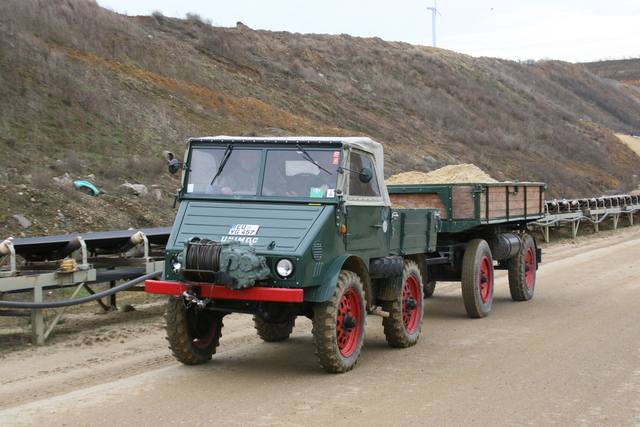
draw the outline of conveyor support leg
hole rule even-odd
[[[31,309],[32,342],[38,345],[44,345],[44,315],[42,309]],[[32,302],[43,302],[43,292],[41,286],[36,286],[31,290]]]

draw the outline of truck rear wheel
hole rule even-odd
[[[423,292],[424,298],[428,298],[432,297],[435,291],[436,285],[436,280],[431,279],[431,280],[427,279],[426,283],[423,283]]]
[[[356,363],[363,345],[366,312],[363,286],[358,276],[351,271],[341,270],[335,292],[331,299],[325,302],[316,304],[314,308],[313,327],[313,340],[316,355],[320,364],[327,372],[342,373],[351,370]]]
[[[287,339],[290,335],[295,324],[296,316],[291,316],[286,322],[280,323],[266,323],[260,316],[254,315],[253,318],[255,328],[259,337],[266,342],[278,342]]]
[[[183,364],[190,365],[195,365],[204,363],[211,359],[219,343],[223,324],[222,315],[208,311],[199,309],[194,306],[186,308],[181,298],[169,297],[165,307],[165,316],[167,336],[174,357]]]
[[[510,294],[514,301],[529,301],[533,296],[535,288],[536,274],[536,252],[535,241],[531,235],[525,234],[522,238],[522,246],[517,255],[509,260],[508,273]]]
[[[397,299],[390,301],[381,301],[382,310],[389,312],[389,317],[383,318],[384,333],[387,341],[392,347],[404,348],[412,346],[418,341],[421,327],[423,312],[423,287],[421,274],[417,264],[412,261],[405,261],[404,267],[401,279],[402,285],[398,292]]]
[[[468,243],[463,256],[461,280],[462,294],[466,311],[469,317],[474,318],[479,318],[486,317],[489,313],[492,305],[494,286],[494,272],[492,255],[488,243],[482,239],[473,239]]]

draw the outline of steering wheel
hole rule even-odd
[[[321,187],[328,184],[324,179],[319,176],[315,174],[309,173],[299,173],[288,178],[288,193],[294,193],[298,196],[303,197],[309,197],[309,192],[312,187]]]

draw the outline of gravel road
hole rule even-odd
[[[632,227],[543,246],[543,261],[538,272],[536,294],[530,302],[512,302],[505,274],[499,271],[491,315],[483,319],[470,319],[466,316],[458,283],[439,283],[433,298],[426,300],[422,335],[417,345],[408,349],[392,349],[385,342],[380,317],[368,316],[364,349],[354,370],[345,374],[327,374],[318,367],[312,349],[310,320],[299,319],[291,339],[280,343],[263,343],[256,335],[249,315],[227,315],[220,349],[210,363],[190,368],[174,361],[165,343],[160,304],[137,307],[137,317],[119,324],[116,312],[107,325],[56,343],[0,355],[0,425],[51,425],[84,426],[121,425],[152,426],[177,424],[238,426],[382,425],[493,426],[497,425],[640,426],[640,227]]]

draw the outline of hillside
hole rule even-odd
[[[591,72],[597,76],[622,82],[640,87],[640,58],[635,58],[633,59],[621,60],[601,61],[581,64],[584,66]]]
[[[521,63],[491,58],[475,58],[442,49],[347,36],[307,35],[253,30],[240,23],[234,28],[215,28],[195,14],[184,20],[165,17],[159,12],[151,16],[129,17],[106,10],[89,0],[5,0],[0,3],[0,156],[0,238],[170,225],[175,213],[171,206],[179,182],[165,172],[162,150],[180,153],[186,138],[209,135],[367,135],[385,145],[386,176],[410,170],[425,172],[451,164],[473,163],[497,180],[543,181],[549,183],[548,197],[576,197],[625,192],[637,188],[640,158],[613,134],[640,132],[640,93],[635,86],[594,75],[586,66],[554,61]],[[94,198],[55,182],[67,172],[70,179],[87,179],[105,192]],[[148,185],[149,195],[134,196],[120,187],[125,182]],[[32,224],[25,229],[14,215],[22,215]]]

